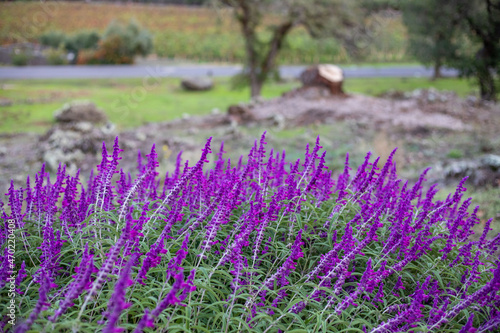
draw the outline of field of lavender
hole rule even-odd
[[[224,147],[212,158],[209,138],[197,163],[183,163],[179,154],[175,170],[160,178],[155,145],[144,159],[139,152],[137,171],[119,169],[120,149],[117,137],[111,155],[103,144],[102,161],[86,185],[60,167],[56,179],[50,179],[44,168],[22,188],[10,188],[1,206],[0,296],[6,306],[2,307],[0,330],[19,332],[168,332],[495,332],[500,324],[500,266],[493,256],[500,243],[500,236],[488,237],[489,221],[481,236],[472,241],[473,227],[479,223],[478,208],[470,209],[471,199],[465,199],[464,181],[444,200],[435,200],[436,185],[424,190],[425,172],[413,186],[398,179],[392,153],[384,164],[368,155],[356,171],[350,169],[347,155],[344,170],[334,171],[325,167],[326,154],[317,140],[314,146],[306,146],[305,158],[289,162],[285,152],[267,151],[264,133],[254,144],[247,157],[232,161],[224,157]],[[212,169],[204,170],[205,163],[211,163]]]

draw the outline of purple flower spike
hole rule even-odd
[[[49,278],[43,270],[40,275],[40,283],[39,298],[37,302],[30,315],[26,321],[20,325],[15,328],[15,333],[23,333],[29,330],[35,321],[38,317],[41,311],[46,307],[51,305],[47,303],[48,293],[50,289],[50,285],[51,283]]]
[[[467,322],[465,326],[463,326],[461,330],[457,333],[474,333],[478,330],[472,326],[473,322],[474,314],[473,312],[469,317]]]
[[[88,248],[88,244],[86,244],[82,260],[79,267],[77,269],[77,274],[75,279],[69,287],[67,292],[66,292],[64,300],[60,302],[59,308],[55,311],[53,316],[49,317],[49,321],[55,322],[59,316],[60,316],[70,307],[74,306],[73,300],[78,297],[81,293],[87,286],[89,282],[90,277],[94,269],[93,259],[91,254],[89,254]]]
[[[479,333],[492,332],[498,331],[498,329],[500,326],[500,311],[493,311],[493,313],[491,319],[486,322],[479,327],[478,330]]]
[[[15,283],[16,286],[19,287],[24,278],[28,276],[26,273],[25,266],[26,268],[25,261],[23,261],[21,265],[21,267],[16,278]],[[19,289],[16,289],[17,292],[21,294],[23,294],[23,291]]]
[[[202,150],[202,154],[199,161],[197,162],[195,166],[188,170],[181,178],[171,190],[169,194],[164,198],[160,206],[154,213],[148,223],[151,223],[155,221],[159,212],[163,207],[171,205],[176,198],[179,193],[185,186],[187,182],[193,178],[203,167],[203,163],[208,163],[207,156],[211,152],[210,145],[212,138],[211,136],[207,141],[204,148]]]
[[[133,333],[142,333],[145,327],[149,327],[153,329],[154,325],[151,321],[150,316],[150,310],[146,308],[143,316],[137,325]]]
[[[158,305],[152,312],[152,317],[156,317],[164,310],[170,305],[175,305],[180,303],[182,301],[177,297],[177,293],[180,291],[184,281],[182,272],[175,276],[175,281],[172,287],[172,288],[167,295]]]
[[[131,257],[124,268],[123,268],[118,280],[115,285],[113,294],[109,302],[108,309],[106,315],[108,318],[108,325],[103,329],[102,333],[118,333],[124,331],[124,329],[115,327],[123,310],[131,306],[131,304],[125,302],[126,289],[133,284],[133,280],[131,280],[129,276],[132,267],[136,261],[138,255],[134,253]]]

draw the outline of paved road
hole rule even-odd
[[[137,65],[127,65],[83,66],[39,66],[17,67],[0,67],[0,79],[22,79],[79,78],[129,78],[162,77],[187,77],[207,75],[220,76],[231,76],[241,71],[242,67],[238,65],[216,65],[204,64],[202,65],[191,64],[187,65],[153,65],[149,66]],[[424,77],[430,77],[432,74],[432,70],[418,65],[413,66],[400,66],[375,68],[369,67],[345,67],[344,72],[346,77]],[[280,70],[282,77],[297,77],[305,67],[303,66],[281,66]],[[457,70],[447,69],[442,71],[445,76],[457,76]]]

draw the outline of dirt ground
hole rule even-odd
[[[183,118],[172,122],[149,124],[117,134],[124,150],[121,166],[124,170],[134,172],[138,148],[146,155],[154,142],[160,157],[161,171],[171,171],[178,151],[183,150],[183,156],[191,161],[197,159],[207,136],[214,136],[214,153],[220,141],[224,141],[234,149],[233,157],[248,150],[257,134],[265,130],[270,130],[270,142],[284,148],[303,147],[305,140],[313,140],[318,132],[322,132],[326,139],[325,149],[331,149],[342,152],[349,148],[350,156],[355,156],[354,163],[362,159],[367,150],[375,150],[375,154],[387,156],[395,145],[399,147],[397,158],[398,166],[402,166],[402,176],[412,179],[426,166],[432,166],[434,171],[428,177],[438,182],[443,180],[442,170],[452,161],[459,159],[474,159],[486,153],[500,155],[500,105],[481,102],[472,97],[465,99],[458,98],[454,93],[431,90],[418,90],[408,93],[394,91],[379,97],[373,97],[360,95],[332,96],[320,88],[302,88],[287,93],[279,98],[235,106],[230,114],[213,114],[208,116]],[[17,186],[24,186],[27,174],[33,179],[43,160],[40,150],[40,141],[44,137],[33,134],[23,133],[10,135],[0,134],[0,192],[5,193],[12,179]],[[90,170],[97,165],[101,154],[89,154],[79,166],[82,175],[88,175]],[[301,135],[286,136],[287,130]],[[106,143],[111,147],[112,141]]]

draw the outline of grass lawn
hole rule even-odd
[[[352,78],[345,81],[345,91],[352,93],[358,93],[375,96],[390,90],[411,91],[417,89],[430,88],[432,87],[438,90],[447,90],[454,91],[459,96],[464,97],[471,94],[476,94],[479,90],[474,86],[472,81],[463,79],[453,78],[445,78],[434,81],[432,81],[427,78]]]
[[[156,85],[150,81],[146,90],[141,79],[87,79],[67,80],[63,79],[53,80],[17,80],[1,81],[0,98],[6,98],[12,101],[14,105],[0,108],[0,116],[3,120],[0,125],[0,132],[43,132],[52,124],[54,112],[68,102],[81,99],[91,100],[108,114],[109,119],[121,129],[133,127],[149,122],[158,122],[172,120],[180,117],[184,114],[194,115],[207,114],[217,107],[223,113],[228,106],[235,103],[248,101],[249,89],[230,90],[229,79],[217,79],[215,89],[209,92],[185,92],[180,87],[180,79],[164,78]],[[274,97],[297,86],[297,83],[270,84],[263,90],[263,96],[267,98]]]
[[[185,92],[180,87],[180,79],[164,78],[156,84],[149,82],[146,90],[142,79],[73,79],[29,80],[1,80],[0,98],[6,98],[13,102],[12,106],[0,107],[0,133],[27,132],[43,133],[52,125],[54,112],[70,101],[85,99],[93,101],[108,114],[109,119],[121,129],[130,128],[149,122],[169,121],[183,116],[183,114],[196,115],[208,114],[216,108],[223,112],[232,104],[249,101],[249,89],[231,90],[229,78],[217,78],[215,90],[207,92]],[[349,93],[358,93],[376,95],[391,89],[409,91],[419,88],[435,87],[436,89],[456,91],[462,97],[475,91],[468,81],[460,79],[443,79],[433,82],[423,78],[378,78],[374,79],[349,79],[345,84],[345,90]],[[299,86],[298,82],[277,83],[273,82],[266,85],[263,91],[263,98],[272,98]]]

